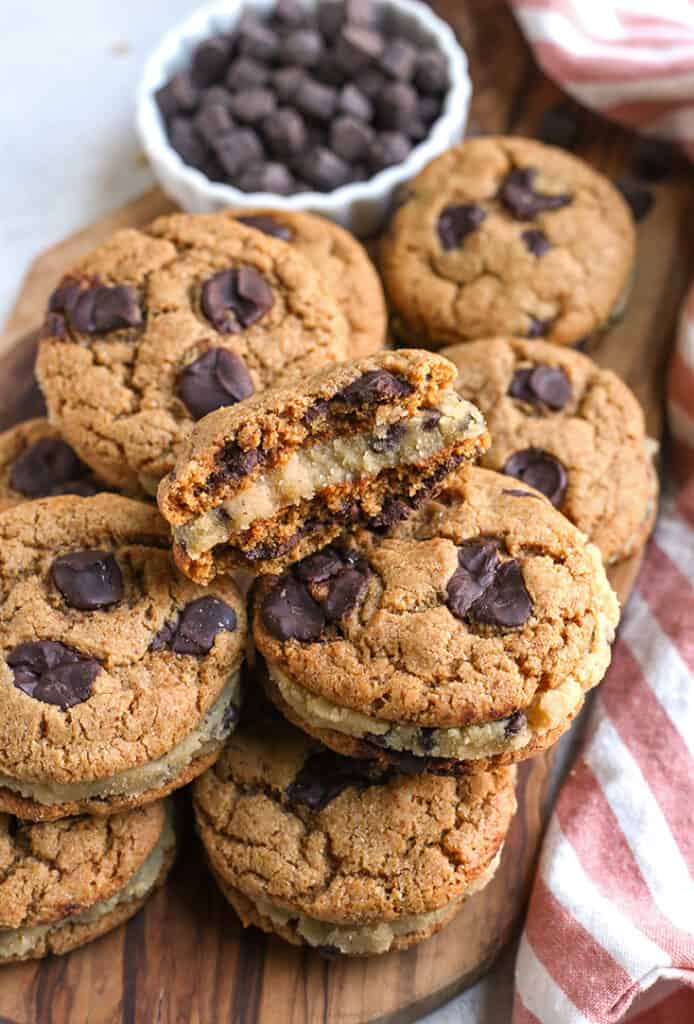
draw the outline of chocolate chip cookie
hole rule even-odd
[[[435,159],[407,185],[382,246],[382,267],[387,291],[395,311],[394,329],[409,343],[418,340],[430,347],[500,335],[544,338],[563,345],[575,344],[605,329],[624,307],[635,254],[634,221],[621,195],[604,176],[573,155],[529,139],[502,136],[468,139]]]
[[[407,515],[461,462],[477,457],[489,444],[483,418],[475,407],[459,398],[451,386],[456,370],[449,361],[423,351],[387,352],[325,369],[308,379],[248,399],[242,407],[217,410],[196,427],[183,447],[173,472],[163,480],[158,493],[159,508],[173,529],[175,560],[183,572],[202,584],[239,566],[271,573],[325,545],[351,524],[362,522],[382,531]]]
[[[550,746],[566,729],[583,704],[585,692],[600,682],[608,665],[619,609],[596,548],[541,495],[489,470],[466,466],[446,482],[446,488],[385,538],[364,530],[299,562],[280,577],[263,577],[256,588],[253,623],[255,642],[267,665],[269,695],[289,719],[339,753],[410,764],[413,754],[428,771],[460,771],[523,760]]]
[[[653,464],[656,443],[646,437],[643,412],[633,393],[615,373],[598,367],[590,358],[545,342],[500,338],[449,347],[442,352],[460,369],[456,386],[462,396],[478,405],[487,418],[493,445],[484,455],[480,464],[505,473],[540,491],[598,546],[606,564],[625,558],[644,543],[655,519],[658,486]]]
[[[195,783],[194,800],[197,824],[213,872],[223,892],[246,926],[255,925],[294,944],[311,946],[328,955],[362,956],[404,949],[435,934],[456,915],[464,900],[487,884],[496,869],[515,804],[512,768],[455,779],[423,774],[397,774],[372,762],[342,757],[325,749],[280,719],[242,723],[215,766]]]
[[[0,511],[29,500],[61,494],[76,494],[82,496],[91,496],[105,489],[90,469],[61,437],[57,429],[45,419],[37,418],[19,424],[0,434]]]
[[[365,249],[351,234],[333,222],[312,213],[264,209],[240,210],[234,215],[241,223],[288,242],[301,252],[321,274],[328,290],[335,296],[351,330],[346,352],[349,358],[360,358],[383,348],[386,340],[387,319],[384,295],[379,276]]]
[[[145,230],[121,230],[77,266],[63,280],[51,297],[37,363],[37,374],[52,420],[83,460],[106,481],[122,490],[155,492],[159,480],[172,467],[178,448],[197,420],[222,405],[232,405],[280,380],[285,373],[306,373],[346,357],[347,323],[319,274],[298,250],[239,223],[225,214],[198,215],[178,214],[158,219]]]
[[[40,499],[5,511],[0,520],[0,809],[33,820],[47,820],[84,812],[102,815],[150,802],[188,782],[212,763],[236,721],[240,699],[239,675],[246,641],[246,616],[243,601],[231,580],[221,580],[207,592],[180,577],[171,561],[168,530],[154,507],[106,493],[90,498],[69,496]]]
[[[132,917],[164,880],[175,857],[175,835],[167,802],[163,801],[103,818],[85,816],[52,822],[30,823],[0,813],[0,964],[66,953],[100,936]]]

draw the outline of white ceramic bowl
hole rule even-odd
[[[242,10],[251,9],[263,14],[274,8],[275,0],[218,0],[200,8],[182,24],[170,30],[147,61],[139,88],[137,106],[137,130],[155,174],[165,192],[186,210],[192,212],[210,212],[230,206],[273,206],[278,209],[308,209],[330,218],[363,237],[376,233],[389,211],[393,191],[461,137],[466,123],[471,92],[466,57],[449,26],[418,0],[376,0],[397,23],[404,36],[419,44],[438,47],[447,56],[450,85],[440,116],[434,123],[427,138],[414,147],[405,162],[384,169],[366,181],[348,184],[329,193],[307,192],[287,197],[264,193],[245,193],[230,185],[211,181],[202,172],[185,164],[169,143],[154,94],[175,72],[190,66],[192,52],[199,41],[217,32],[232,28]],[[305,0],[307,6],[315,6],[318,0]]]

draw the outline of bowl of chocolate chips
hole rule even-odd
[[[466,59],[449,26],[417,0],[219,0],[196,11],[186,22],[170,31],[147,62],[140,86],[137,115],[139,135],[155,174],[166,193],[188,211],[209,212],[227,207],[271,205],[281,209],[308,209],[327,216],[363,237],[376,233],[388,212],[397,188],[464,134],[471,90]]]

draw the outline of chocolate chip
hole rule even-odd
[[[240,170],[261,160],[264,154],[263,146],[258,135],[253,129],[248,128],[233,131],[218,140],[215,147],[216,155],[224,170],[229,176],[234,177]]]
[[[518,452],[509,457],[503,467],[502,472],[518,479],[542,493],[556,506],[560,506],[565,494],[568,481],[566,470],[560,461],[542,448],[529,448]]]
[[[383,434],[373,437],[369,444],[370,450],[378,454],[388,453],[393,451],[399,446],[400,442],[407,431],[407,426],[402,423],[394,423],[389,426]]]
[[[382,126],[388,129],[407,131],[411,123],[417,117],[418,101],[418,94],[412,86],[404,82],[388,82],[378,98],[377,104],[379,119]]]
[[[167,647],[174,653],[189,655],[205,655],[212,649],[216,637],[221,631],[235,632],[237,625],[237,617],[234,609],[220,599],[210,596],[206,596],[189,603],[184,608],[176,622],[167,622],[155,636],[150,645],[150,651],[157,651]]]
[[[336,65],[347,74],[351,76],[371,63],[378,60],[383,50],[383,38],[379,33],[361,25],[347,25],[341,30],[335,43],[334,58]]]
[[[478,203],[451,205],[444,208],[439,216],[437,224],[437,231],[442,247],[448,251],[460,247],[468,235],[477,231],[488,215]]]
[[[192,63],[192,76],[195,83],[202,87],[209,86],[222,79],[229,59],[229,38],[220,34],[205,39],[195,47]]]
[[[367,585],[367,578],[365,572],[355,569],[347,568],[329,579],[326,597],[322,600],[321,605],[328,621],[337,622],[350,612],[364,595]]]
[[[123,595],[123,580],[120,568],[113,554],[97,549],[72,552],[54,559],[51,568],[51,576],[54,583],[69,605],[79,610],[88,611],[109,607],[120,601]]]
[[[324,147],[319,146],[314,148],[300,164],[298,168],[306,180],[321,191],[331,191],[345,184],[350,178],[350,166],[336,154]]]
[[[386,403],[411,394],[413,389],[409,382],[385,369],[381,369],[366,372],[350,384],[334,395],[333,401],[341,401],[351,405],[365,405]]]
[[[237,91],[233,97],[230,108],[233,115],[239,122],[252,125],[258,124],[270,115],[276,109],[276,98],[274,93],[267,88],[258,87]]]
[[[273,14],[276,21],[286,28],[300,26],[305,22],[307,13],[305,8],[299,0],[276,0]]]
[[[499,189],[499,197],[502,203],[517,220],[532,220],[540,213],[559,209],[571,203],[573,197],[568,194],[546,194],[535,192],[533,184],[538,172],[534,167],[515,168],[507,174]]]
[[[262,602],[261,614],[265,626],[272,636],[281,641],[295,639],[305,643],[319,640],[325,625],[325,618],[322,608],[309,594],[304,584],[288,575],[284,575],[269,591]]]
[[[10,472],[9,482],[12,489],[29,498],[37,498],[61,494],[79,494],[85,496],[97,493],[99,488],[90,478],[90,470],[78,457],[70,446],[60,439],[43,438],[28,447],[15,461]]]
[[[249,57],[243,57],[232,62],[226,76],[226,86],[235,93],[264,86],[270,78],[270,70],[266,65]]]
[[[219,139],[234,130],[234,124],[229,109],[219,104],[208,103],[197,114],[194,121],[195,127],[201,137],[212,147],[216,146]]]
[[[323,0],[317,6],[317,17],[320,30],[325,36],[330,37],[336,35],[345,23],[371,25],[374,19],[374,8],[370,0]]]
[[[441,103],[440,98],[424,96],[420,98],[418,105],[418,115],[422,122],[427,126],[437,119],[441,111]]]
[[[57,705],[62,711],[88,700],[91,695],[93,683],[102,668],[99,662],[73,648],[56,641],[40,640],[18,644],[7,657],[7,663],[13,670],[15,686],[27,695],[45,703]]]
[[[404,161],[411,151],[412,145],[407,136],[400,132],[391,131],[381,133],[375,138],[370,148],[368,157],[370,166],[373,170],[377,171]]]
[[[270,62],[277,56],[279,40],[277,34],[258,17],[246,9],[236,23],[237,47],[240,55],[253,58],[263,62]]]
[[[143,319],[136,289],[131,286],[122,285],[113,287],[95,286],[82,290],[67,310],[68,319],[74,330],[81,333],[98,334],[140,325]]]
[[[466,617],[474,603],[492,583],[499,563],[498,547],[493,541],[471,540],[461,545],[458,553],[459,567],[447,583],[447,604],[452,613],[461,620]]]
[[[219,272],[205,282],[202,289],[202,308],[205,315],[215,328],[222,333],[237,333],[257,322],[272,309],[274,302],[272,290],[263,276],[253,266],[243,265],[234,269]]]
[[[381,56],[380,65],[387,75],[392,78],[404,81],[409,81],[413,74],[417,60],[417,51],[413,45],[404,39],[396,38],[386,43]]]
[[[250,215],[237,218],[238,222],[258,230],[267,235],[281,239],[285,241],[291,241],[293,237],[293,233],[290,228],[273,217],[269,215]]]
[[[263,164],[255,164],[249,167],[237,178],[236,183],[243,192],[260,192],[284,195],[290,195],[293,191],[294,182],[291,174],[285,165],[274,162]]]
[[[273,83],[277,97],[282,104],[291,101],[305,77],[305,74],[301,68],[289,67],[282,68],[275,72],[273,78]]]
[[[470,617],[481,624],[497,627],[508,628],[520,626],[528,619],[532,612],[532,602],[525,585],[520,565],[515,558],[499,564],[491,582],[470,609]]]
[[[155,100],[162,114],[167,120],[180,113],[192,112],[198,104],[198,91],[194,85],[190,75],[186,72],[180,72],[173,75],[169,81],[155,92]]]
[[[653,182],[662,180],[670,174],[676,161],[676,151],[672,144],[659,139],[643,138],[637,142],[633,155],[632,164],[634,172],[640,177]]]
[[[232,96],[228,89],[220,85],[215,85],[203,91],[200,101],[200,109],[202,110],[209,106],[218,106],[228,111],[230,110],[230,103]]]
[[[356,161],[367,157],[374,141],[374,133],[372,128],[367,124],[350,116],[342,116],[335,119],[331,126],[330,135],[330,144],[335,153],[344,160],[350,162]]]
[[[384,75],[374,67],[363,69],[354,79],[354,84],[364,95],[373,100],[381,93],[386,83],[386,79]]]
[[[313,583],[323,583],[343,570],[345,563],[341,555],[336,549],[329,546],[318,552],[304,558],[294,566],[294,572],[301,581]]]
[[[182,399],[194,419],[199,419],[218,408],[231,405],[250,396],[254,390],[250,375],[243,361],[237,354],[221,348],[213,348],[204,353],[184,368],[179,380],[179,391]]]
[[[551,329],[554,321],[553,318],[541,319],[529,314],[528,316],[529,324],[525,336],[529,338],[545,337]]]
[[[226,480],[242,477],[248,475],[263,461],[262,456],[258,449],[243,450],[234,442],[227,442],[217,455],[217,460],[224,468],[224,476]]]
[[[546,254],[550,250],[551,246],[549,241],[543,231],[539,229],[528,229],[520,235],[527,248],[532,254],[539,258]]]
[[[414,77],[415,85],[424,93],[438,95],[447,91],[449,83],[447,58],[440,50],[433,49],[421,50],[418,55]]]
[[[523,367],[516,370],[512,378],[508,395],[533,405],[543,404],[554,410],[560,410],[567,404],[571,397],[571,384],[565,371],[559,367],[554,367],[543,364],[539,364],[534,367]]]
[[[638,182],[628,178],[624,178],[619,180],[615,183],[631,210],[635,220],[639,222],[645,218],[650,211],[654,203],[654,195],[651,189],[642,185]]]
[[[524,712],[519,710],[514,712],[508,719],[506,722],[504,731],[506,737],[514,736],[523,731],[527,724],[527,718]]]
[[[179,155],[183,162],[198,169],[203,169],[208,156],[207,146],[198,133],[191,121],[186,118],[176,117],[171,122],[169,130],[169,140],[172,147]]]
[[[367,122],[371,120],[373,116],[373,105],[370,99],[352,83],[347,83],[340,91],[338,99],[338,109],[341,113],[358,120]]]
[[[375,771],[368,759],[360,760],[343,756],[327,750],[323,750],[308,757],[301,769],[286,791],[288,801],[293,804],[302,804],[314,811],[320,811],[347,789],[355,787],[361,789],[384,781],[383,771]]]
[[[297,109],[309,116],[324,121],[330,120],[333,116],[337,105],[338,93],[334,87],[322,84],[314,79],[307,76],[303,76],[293,97]]]
[[[262,131],[269,148],[272,152],[284,157],[293,156],[303,151],[307,142],[308,136],[305,122],[299,113],[288,107],[281,107],[267,117],[262,124]]]
[[[306,68],[315,66],[323,50],[323,41],[321,36],[317,31],[307,28],[301,28],[287,34],[281,44],[281,59],[288,64]]]
[[[548,144],[557,146],[567,149],[573,149],[579,141],[580,133],[580,122],[578,110],[570,103],[561,103],[551,108],[544,114],[539,126],[539,136],[542,141]]]

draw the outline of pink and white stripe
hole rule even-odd
[[[514,1024],[607,1024],[627,1020],[636,1024],[694,1024],[694,287],[682,312],[679,334],[668,377],[667,404],[672,441],[669,452],[672,477],[638,583],[621,625],[610,671],[595,699],[584,749],[563,788],[547,832],[517,961]],[[694,4],[689,0],[536,0],[511,0],[513,9],[545,72],[581,103],[647,134],[675,140],[694,158]]]

